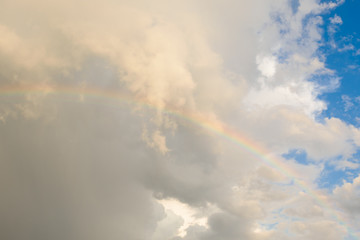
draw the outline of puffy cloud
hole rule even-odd
[[[360,212],[360,207],[359,203],[355,199],[359,198],[360,191],[359,193],[360,187],[360,177],[358,176],[351,182],[344,182],[342,186],[339,186],[334,189],[334,197],[337,198],[341,206],[346,209],[349,213],[355,216],[358,216]]]
[[[337,118],[324,119],[323,123],[317,122],[312,119],[307,115],[287,106],[268,108],[263,107],[256,111],[245,112],[248,114],[239,121],[243,124],[241,130],[254,138],[257,142],[265,144],[266,146],[279,154],[286,153],[290,149],[304,149],[308,155],[309,160],[321,161],[330,160],[342,156],[347,158],[352,156],[357,151],[358,145],[358,130],[354,127],[345,123]],[[251,125],[257,125],[256,129],[251,128]]]

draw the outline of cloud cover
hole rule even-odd
[[[324,66],[324,58],[318,50],[321,40],[322,13],[341,3],[323,3],[313,0],[293,1],[183,1],[179,2],[159,1],[5,1],[0,11],[0,73],[2,86],[19,86],[30,89],[40,85],[44,91],[24,91],[1,95],[0,110],[1,127],[0,188],[4,196],[0,202],[1,239],[253,239],[321,239],[343,239],[349,232],[326,208],[304,193],[293,180],[267,165],[245,149],[187,120],[185,116],[195,112],[210,122],[222,121],[263,148],[290,169],[321,198],[339,202],[341,208],[334,215],[346,215],[354,209],[349,203],[356,199],[355,188],[358,180],[351,186],[347,183],[330,193],[319,190],[316,183],[324,164],[339,158],[344,161],[352,156],[360,146],[359,130],[335,118],[316,121],[317,114],[326,108],[326,104],[317,98],[321,93],[335,89],[339,80],[334,72]],[[207,224],[201,225],[196,221],[189,223],[184,235],[179,232],[187,218],[163,205],[161,199],[168,199],[188,205],[194,212],[194,219],[207,219]],[[130,96],[140,104],[128,103],[90,94],[88,89],[116,90],[120,96]],[[307,166],[280,156],[292,149],[303,149],[312,161]],[[343,202],[337,200],[336,195],[346,190],[348,194]],[[57,91],[58,86],[66,86],[74,91]]]

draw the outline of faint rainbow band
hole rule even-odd
[[[206,130],[214,133],[232,142],[241,147],[279,172],[284,176],[290,179],[304,192],[313,198],[322,208],[330,213],[336,222],[345,228],[351,240],[359,239],[354,234],[354,232],[342,218],[333,209],[330,203],[326,202],[325,198],[313,190],[303,181],[296,177],[297,174],[287,165],[276,158],[269,154],[270,152],[254,142],[249,138],[245,137],[238,132],[222,122],[201,114],[180,109],[172,108],[168,106],[164,107],[160,107],[143,98],[135,97],[130,94],[124,94],[117,90],[109,89],[105,89],[97,87],[62,85],[55,85],[40,84],[36,85],[9,85],[0,87],[0,96],[8,96],[32,94],[41,94],[45,95],[52,94],[63,94],[77,96],[89,96],[105,98],[142,106],[157,110],[178,117],[194,124]]]

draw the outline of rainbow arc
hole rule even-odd
[[[290,179],[304,192],[310,196],[325,210],[329,212],[337,223],[346,228],[351,239],[358,239],[354,234],[354,232],[342,218],[331,206],[324,197],[311,188],[307,183],[296,176],[297,174],[286,164],[275,157],[269,154],[270,152],[243,135],[221,122],[207,117],[199,113],[182,111],[173,108],[160,108],[155,105],[142,99],[137,99],[130,95],[122,94],[115,90],[97,88],[66,86],[33,85],[31,86],[28,85],[24,86],[0,86],[0,97],[8,96],[32,94],[56,94],[61,95],[61,94],[77,96],[88,96],[104,98],[139,105],[164,112],[186,120],[208,131],[216,134],[226,139],[249,152],[256,157],[268,165],[275,169],[284,176]]]

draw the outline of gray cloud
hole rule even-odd
[[[350,157],[360,145],[359,130],[336,119],[326,119],[321,123],[314,121],[314,115],[326,107],[317,97],[319,93],[337,87],[335,79],[332,85],[317,85],[310,81],[314,73],[336,79],[334,73],[325,66],[317,52],[321,23],[320,12],[333,8],[335,3],[321,4],[313,0],[300,1],[296,11],[285,1],[184,1],[171,4],[167,1],[148,2],[144,1],[50,1],[34,0],[30,1],[4,1],[0,14],[0,84],[4,89],[10,85],[31,89],[37,85],[48,91],[3,92],[0,97],[0,188],[2,195],[0,202],[0,239],[192,239],[290,239],[284,232],[289,232],[297,239],[318,239],[322,236],[340,240],[346,233],[319,205],[304,197],[301,189],[292,182],[291,178],[266,165],[242,146],[200,126],[204,122],[196,123],[185,119],[192,112],[200,114],[210,124],[220,121],[233,126],[233,132],[238,132],[268,149],[268,153],[294,171],[303,173],[302,180],[313,188],[322,168],[322,162],[339,156]],[[195,211],[193,219],[207,219],[207,224],[191,223],[182,215],[167,209],[157,200],[176,199]],[[302,148],[316,162],[306,166],[280,157],[291,148]],[[135,99],[134,104],[97,95],[86,89],[112,90]],[[177,234],[184,222],[189,225],[184,236]],[[302,25],[305,17],[312,18],[307,25]],[[57,90],[58,86],[66,86],[68,90]]]

